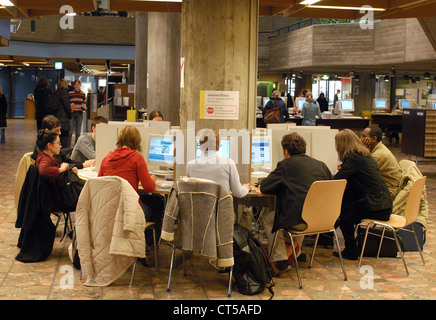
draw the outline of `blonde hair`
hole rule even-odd
[[[66,80],[61,80],[59,81],[58,81],[57,85],[57,89],[64,88],[64,89],[68,89],[68,84]]]
[[[130,126],[124,126],[119,133],[116,144],[117,148],[121,148],[124,146],[136,151],[141,152],[141,136],[139,131],[136,127]]]
[[[279,90],[274,90],[272,93],[272,97],[274,98],[278,98],[282,95],[281,94]]]
[[[355,153],[363,154],[363,155],[367,156],[371,155],[367,147],[363,145],[361,141],[358,137],[352,130],[348,129],[343,130],[338,132],[335,137],[335,147],[341,161],[344,161],[350,154]]]

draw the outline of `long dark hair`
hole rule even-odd
[[[39,78],[36,84],[36,88],[41,89],[47,88],[49,85],[49,83],[48,79],[47,79],[43,77],[40,78]]]

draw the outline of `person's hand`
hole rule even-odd
[[[73,173],[78,174],[78,168],[77,167],[73,167],[71,170]]]
[[[59,170],[60,173],[63,172],[67,171],[69,168],[69,164],[64,162],[63,162],[60,167]]]
[[[343,162],[337,164],[337,170],[339,171],[341,168],[342,163]]]
[[[95,165],[95,159],[90,159],[92,160],[87,160],[84,162],[83,163],[83,167],[86,168],[90,167]]]
[[[250,184],[246,183],[248,184],[243,184],[243,187],[245,187],[249,190],[252,190],[252,186],[251,188]]]
[[[82,109],[86,111],[87,109],[86,103],[85,105],[83,102],[82,107]]]
[[[156,182],[157,178],[157,176],[153,174],[152,176],[151,174],[151,179]]]
[[[368,137],[363,137],[360,139],[363,145],[364,145],[369,149],[370,149],[371,143],[371,139]]]

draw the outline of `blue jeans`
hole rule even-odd
[[[302,124],[302,126],[315,126],[316,124],[316,122],[313,122],[309,120],[305,119],[303,119]]]
[[[82,127],[83,117],[83,113],[81,112],[79,113],[74,113],[73,112],[72,117],[70,120],[70,129],[69,136],[71,137],[73,133],[74,131],[75,133],[75,143],[73,144],[77,143],[77,141],[80,135]]]

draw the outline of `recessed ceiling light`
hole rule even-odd
[[[302,5],[311,5],[316,3],[322,0],[306,0],[299,3]]]
[[[367,11],[386,11],[386,9],[382,8],[378,8],[364,7],[365,8],[360,7],[356,7],[340,6],[332,6],[314,5],[309,5],[306,7],[311,8],[325,9],[348,10],[363,10],[363,9]]]

